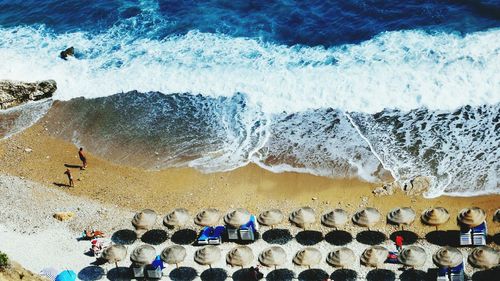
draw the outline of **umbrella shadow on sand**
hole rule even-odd
[[[196,241],[197,235],[197,234],[194,230],[190,229],[184,229],[176,231],[171,237],[170,240],[174,243],[180,245],[187,245],[192,244]]]
[[[124,229],[116,231],[112,236],[111,239],[115,244],[128,245],[130,245],[134,243],[137,239],[137,235],[133,230],[125,229]]]
[[[266,231],[265,231],[262,236],[263,240],[270,244],[274,244],[283,245],[287,243],[293,239],[293,237],[288,229],[271,229]]]
[[[356,240],[361,243],[367,245],[376,245],[380,244],[386,240],[387,239],[384,233],[378,231],[366,230],[368,231],[363,231],[357,234],[356,236]]]
[[[103,268],[98,266],[88,266],[82,269],[81,269],[77,276],[79,280],[86,281],[91,281],[100,280],[104,275],[105,277],[105,273]]]
[[[154,245],[159,245],[166,241],[168,239],[168,235],[167,232],[161,229],[153,229],[144,233],[141,238],[141,241],[147,244]]]
[[[419,238],[417,234],[411,231],[403,230],[394,232],[390,235],[390,238],[394,243],[397,236],[401,236],[403,239],[404,246],[405,245],[407,245],[414,244]]]
[[[437,231],[433,231],[426,234],[425,238],[429,243],[434,244],[440,246],[451,246],[455,247],[459,246],[459,243],[460,231],[456,230],[443,231],[439,230]]]
[[[325,235],[325,241],[332,245],[340,246],[345,245],[351,242],[352,242],[353,238],[351,234],[351,233],[345,231],[339,230],[333,230]]]
[[[321,269],[309,269],[302,271],[298,276],[298,280],[303,281],[309,281],[324,280],[328,278],[329,277],[328,273]]]
[[[358,277],[358,275],[356,271],[349,269],[339,269],[335,271],[330,275],[330,277],[331,279],[337,281],[356,281]]]
[[[265,280],[270,281],[290,281],[294,279],[296,277],[295,276],[294,272],[288,269],[276,269],[267,274]]]
[[[484,281],[497,280],[499,275],[500,275],[500,267],[498,266],[496,267],[491,269],[479,271],[474,273],[472,276],[472,281]]]
[[[396,275],[393,271],[385,269],[374,269],[367,273],[366,280],[369,281],[395,281],[396,279]]]
[[[323,235],[322,233],[318,231],[309,230],[305,230],[300,232],[295,236],[296,241],[300,244],[302,245],[309,246],[317,244],[323,240]]]
[[[423,281],[432,280],[431,275],[426,272],[421,270],[411,269],[409,270],[405,270],[399,277],[401,281]],[[434,279],[436,278],[434,275]]]
[[[200,278],[203,281],[224,281],[227,279],[228,275],[226,271],[220,268],[209,268],[201,273]]]
[[[109,280],[113,281],[117,281],[132,280],[133,278],[132,272],[131,272],[130,268],[126,267],[117,267],[110,270],[109,270],[106,276]]]
[[[195,280],[197,276],[197,272],[194,268],[188,267],[181,267],[174,269],[170,272],[169,277],[171,280],[176,281],[190,281]]]

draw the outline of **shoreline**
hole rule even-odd
[[[469,197],[458,197],[442,196],[435,198],[424,198],[420,196],[408,196],[398,189],[393,195],[376,197],[372,192],[379,185],[360,181],[355,179],[333,179],[307,174],[289,172],[273,173],[253,164],[227,172],[205,174],[191,168],[174,168],[158,171],[151,171],[115,164],[95,156],[87,152],[89,165],[87,170],[72,169],[76,187],[70,188],[62,186],[68,182],[64,174],[65,164],[77,166],[81,164],[77,156],[77,147],[70,143],[50,136],[46,127],[47,121],[42,118],[38,123],[22,132],[9,138],[0,141],[0,173],[24,178],[37,182],[54,189],[62,190],[69,194],[130,210],[150,208],[161,214],[177,207],[186,207],[193,213],[207,207],[219,208],[223,213],[229,208],[243,207],[255,213],[271,208],[281,208],[285,213],[302,206],[309,206],[316,210],[318,216],[327,209],[343,208],[352,214],[358,209],[368,206],[378,208],[384,217],[393,207],[412,206],[419,215],[427,207],[438,206],[446,206],[453,218],[461,208],[476,206],[483,208],[490,217],[499,206],[500,194]],[[443,229],[456,229],[456,223],[451,218]],[[380,230],[389,233],[394,227],[380,223]],[[424,233],[427,228],[419,223],[414,223],[417,232]]]

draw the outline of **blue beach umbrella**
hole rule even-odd
[[[72,270],[65,270],[58,274],[55,280],[56,281],[75,281],[76,279],[76,273]]]

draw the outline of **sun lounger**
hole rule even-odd
[[[223,235],[225,231],[225,227],[223,226],[217,226],[208,238],[208,244],[214,245],[218,245],[222,243],[222,235]]]
[[[473,245],[486,245],[487,229],[486,223],[484,221],[481,225],[477,226],[472,229],[472,240]]]
[[[208,244],[217,245],[222,243],[222,236],[225,230],[225,226],[218,226],[214,228],[212,227],[204,227],[200,233],[200,234],[197,240],[197,244],[200,245],[206,245]]]
[[[464,268],[463,263],[455,267],[451,268],[450,273],[450,280],[453,281],[464,281]]]
[[[460,234],[460,245],[464,246],[465,245],[472,245],[472,229],[461,229]]]
[[[256,226],[255,216],[252,215],[250,218],[249,222],[244,225],[241,226],[239,230],[240,239],[244,241],[253,241],[255,240],[255,236]]]
[[[144,266],[136,267],[133,266],[132,269],[133,269],[133,273],[135,278],[141,278],[145,277]]]
[[[436,281],[450,281],[448,277],[448,269],[446,268],[439,268],[438,270],[437,277]]]
[[[228,240],[231,241],[238,240],[239,238],[238,233],[238,229],[234,228],[229,228],[228,226],[227,230]]]
[[[147,269],[147,274],[148,278],[153,279],[161,279],[163,275],[162,270],[160,266],[154,267],[152,266]]]

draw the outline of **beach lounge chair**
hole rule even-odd
[[[464,267],[463,263],[455,267],[451,268],[450,273],[450,281],[464,281],[465,277],[464,276]]]
[[[136,267],[138,266],[134,266],[132,267],[133,271],[133,274],[135,278],[141,278],[145,277],[144,266]]]
[[[437,274],[437,281],[450,281],[450,279],[448,277],[448,268],[439,268]]]
[[[147,275],[149,279],[161,279],[163,275],[162,270],[163,269],[159,266],[155,267],[152,265],[148,267],[146,271],[147,271]]]
[[[212,227],[204,227],[200,233],[199,237],[197,239],[197,244],[200,245],[206,245],[208,244],[217,245],[222,243],[222,236],[225,230],[225,226],[218,226],[214,228]]]
[[[239,238],[238,233],[238,229],[229,227],[227,229],[228,240],[231,241],[238,240]]]
[[[476,227],[472,228],[472,241],[473,245],[486,245],[487,231],[487,227],[486,222],[483,222],[483,223]]]
[[[216,226],[210,236],[208,238],[208,244],[213,245],[218,245],[222,243],[222,236],[224,233],[226,229],[224,226]]]
[[[239,235],[241,240],[248,241],[254,241],[255,239],[256,225],[256,220],[254,215],[253,214],[250,218],[249,222],[239,228]]]
[[[472,229],[466,228],[462,228],[460,231],[460,245],[464,246],[467,245],[472,245]]]

